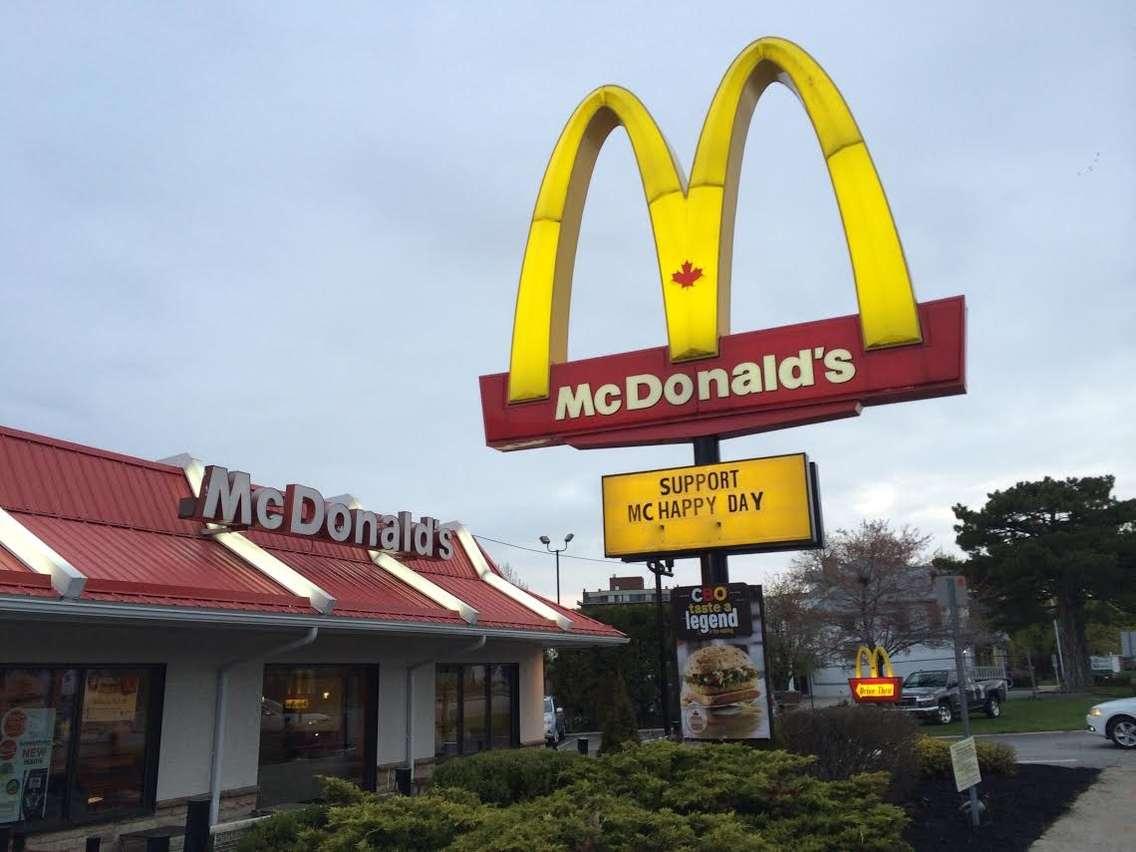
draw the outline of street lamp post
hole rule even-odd
[[[559,548],[552,548],[549,537],[545,535],[539,537],[540,542],[544,544],[547,550],[555,554],[556,576],[556,601],[559,606],[560,602],[559,560],[559,558],[561,552],[567,549],[567,545],[574,537],[574,533],[568,533],[564,539],[564,546]]]

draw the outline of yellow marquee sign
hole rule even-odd
[[[922,342],[923,333],[903,250],[881,183],[861,133],[844,99],[824,70],[800,47],[781,38],[762,38],[747,46],[730,65],[711,102],[699,140],[689,182],[650,113],[632,92],[614,85],[602,86],[586,96],[571,116],[552,153],[538,195],[523,260],[515,312],[508,389],[509,403],[548,398],[550,390],[550,365],[566,361],[572,275],[583,208],[594,165],[603,142],[614,128],[623,125],[629,137],[643,184],[657,251],[671,361],[680,362],[719,355],[719,336],[729,335],[730,280],[735,212],[742,156],[751,116],[760,95],[775,80],[795,91],[814,127],[839,206],[856,285],[864,348],[872,350]]]
[[[604,476],[602,485],[605,555],[630,559],[699,552],[714,549],[749,552],[817,547],[822,536],[815,468],[803,453],[788,455]]]

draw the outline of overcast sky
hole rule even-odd
[[[920,300],[965,294],[969,307],[969,395],[868,409],[858,418],[723,442],[725,459],[806,450],[819,465],[826,523],[831,530],[877,516],[920,527],[944,550],[953,547],[951,504],[980,505],[988,491],[1034,477],[1116,473],[1119,494],[1136,495],[1136,249],[1136,6],[1130,3],[835,4],[679,4],[287,4],[5,3],[0,9],[0,423],[153,459],[188,450],[206,461],[249,471],[259,483],[309,483],[329,496],[350,491],[371,508],[462,519],[478,534],[540,548],[537,536],[576,533],[568,554],[602,557],[600,475],[691,462],[689,446],[582,452],[565,447],[503,454],[484,447],[477,375],[506,370],[514,297],[529,220],[546,161],[563,123],[585,92],[606,81],[629,86],[649,107],[687,170],[711,93],[736,52],[760,35],[784,35],[808,49],[841,88],[865,135],[893,209]],[[855,294],[836,207],[813,132],[793,96],[778,86],[761,99],[746,148],[735,237],[733,331],[854,313]],[[639,178],[622,131],[601,152],[584,218],[576,268],[569,352],[573,358],[665,344],[657,270]],[[552,557],[490,544],[538,592],[553,594]],[[603,586],[620,564],[564,560],[563,600]],[[790,561],[786,554],[731,559],[733,579],[767,582]],[[677,581],[697,582],[697,562],[684,561]]]

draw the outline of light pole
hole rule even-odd
[[[559,562],[559,556],[561,552],[567,549],[567,545],[574,537],[574,533],[568,533],[564,539],[564,546],[560,548],[552,548],[549,537],[545,535],[540,536],[539,541],[544,544],[549,551],[555,554],[556,574],[556,594],[557,604],[560,604]]]

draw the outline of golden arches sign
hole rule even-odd
[[[603,86],[590,93],[575,110],[557,141],[541,184],[525,249],[515,311],[508,389],[508,403],[548,398],[550,364],[565,362],[573,268],[582,213],[594,165],[604,140],[617,125],[626,128],[641,176],[653,230],[663,294],[670,356],[673,363],[717,356],[720,336],[729,334],[730,274],[738,183],[746,134],[757,99],[770,83],[780,80],[798,95],[815,130],[839,206],[855,280],[864,349],[871,350],[922,342],[920,321],[906,262],[890,209],[865,142],[841,94],[826,73],[802,48],[782,38],[761,38],[744,49],[729,67],[713,98],[702,129],[688,183],[652,116],[634,94],[617,86]]]
[[[889,655],[883,646],[870,647],[862,644],[857,650],[855,661],[855,678],[891,678],[895,677]],[[862,658],[867,667],[867,675],[862,674],[861,662]]]

